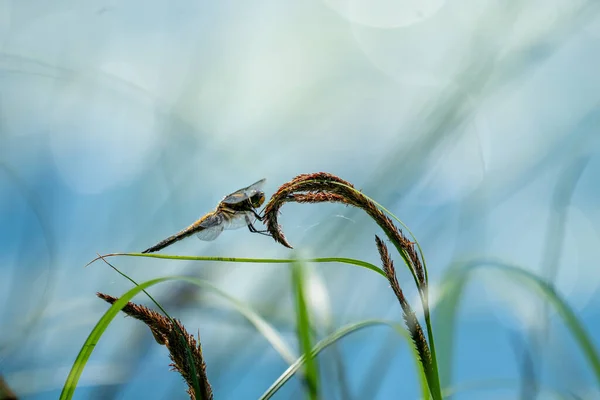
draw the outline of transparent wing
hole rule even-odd
[[[226,221],[222,214],[218,213],[210,216],[204,219],[199,225],[203,229],[196,233],[196,235],[200,240],[209,241],[215,240],[221,233],[224,228],[224,224]]]
[[[243,227],[247,227],[248,223],[253,223],[256,219],[253,214],[254,213],[248,212],[236,212],[233,216],[225,218],[225,220],[222,225],[223,225],[224,229],[231,230],[238,229]]]
[[[206,241],[210,241],[214,240],[220,235],[224,228],[223,225],[216,225],[216,226],[199,231],[196,235],[200,240]]]
[[[260,191],[267,179],[262,179],[245,188],[240,189],[235,192],[228,195],[222,200],[223,203],[232,204],[238,203],[243,201],[251,197]]]
[[[198,226],[201,227],[206,228],[210,228],[223,224],[223,223],[225,219],[222,213],[210,213],[203,217]]]

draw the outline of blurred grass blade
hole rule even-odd
[[[595,376],[598,385],[600,388],[600,358],[593,342],[582,324],[576,314],[572,309],[553,288],[552,286],[542,279],[527,271],[517,267],[499,264],[495,265],[490,264],[491,267],[499,268],[504,272],[535,290],[545,297],[564,321],[567,328],[574,337],[576,341],[590,365]]]
[[[166,281],[184,281],[210,290],[231,302],[239,313],[248,319],[282,357],[286,362],[291,364],[296,358],[293,352],[274,328],[250,308],[209,283],[197,278],[182,276],[168,276],[147,281],[131,289],[121,296],[118,301],[113,304],[100,319],[88,336],[77,357],[67,378],[59,399],[71,399],[73,395],[84,368],[96,345],[106,329],[111,322],[119,312],[123,306],[144,289]]]
[[[222,290],[208,282],[203,280],[196,280],[191,283],[209,290],[230,302],[233,307],[253,325],[256,329],[270,344],[277,352],[287,364],[292,364],[297,358],[296,352],[290,347],[276,329],[249,306],[231,296]]]
[[[309,399],[316,400],[319,396],[319,371],[317,359],[311,355],[312,344],[313,340],[312,335],[313,328],[312,327],[310,311],[306,301],[306,282],[304,265],[300,262],[292,262],[291,274],[295,305],[296,317],[296,329],[300,351],[305,360],[305,382],[308,388]]]
[[[435,321],[436,339],[439,346],[437,355],[438,359],[440,382],[442,388],[448,388],[452,386],[452,378],[454,354],[454,345],[458,311],[465,287],[470,277],[471,276],[465,275],[458,279],[458,276],[454,277],[453,267],[444,275],[440,289],[439,298],[435,303]]]
[[[443,339],[445,355],[442,359],[442,372],[446,378],[444,387],[448,387],[451,383],[449,377],[454,331],[459,306],[461,297],[471,273],[477,269],[492,268],[503,272],[516,281],[525,285],[545,298],[563,320],[566,327],[573,336],[576,342],[590,366],[595,377],[598,386],[600,387],[600,358],[593,342],[576,314],[551,285],[539,277],[519,267],[507,264],[497,260],[485,259],[476,259],[468,262],[459,267],[452,267],[444,280],[440,297],[437,303],[441,305],[436,309],[438,317],[444,323],[439,325],[438,331]]]
[[[235,309],[251,323],[265,338],[284,360],[288,364],[293,363],[297,357],[292,349],[287,344],[277,330],[250,307],[236,299],[214,285],[204,280],[193,278],[193,285],[201,287],[216,294],[231,303]],[[104,260],[111,268],[137,286],[139,284],[111,264]],[[150,294],[144,291],[146,294],[164,314],[168,316],[166,311],[162,307]]]
[[[366,320],[347,325],[339,329],[318,342],[312,349],[310,353],[310,357],[314,358],[322,351],[347,335],[365,328],[377,326],[388,326],[392,328],[402,336],[406,340],[417,369],[423,399],[430,399],[430,394],[426,378],[417,352],[414,346],[412,339],[403,325],[383,320]],[[304,364],[308,358],[303,354],[274,382],[260,398],[260,400],[266,400],[271,398]]]
[[[0,399],[5,400],[16,400],[17,398],[16,394],[13,392],[4,379],[2,375],[0,375]]]

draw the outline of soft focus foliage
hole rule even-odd
[[[298,173],[328,171],[340,176],[399,216],[417,236],[427,259],[431,298],[441,295],[449,268],[475,256],[497,258],[522,267],[555,284],[556,290],[578,315],[596,343],[600,343],[598,250],[600,246],[600,123],[600,4],[596,0],[447,1],[443,0],[187,1],[56,1],[0,0],[0,374],[14,392],[25,398],[56,399],[85,339],[107,307],[95,295],[96,291],[119,296],[132,286],[100,262],[83,268],[98,253],[140,251],[179,230],[213,208],[224,195],[266,176],[267,196]],[[457,399],[519,398],[523,376],[538,381],[541,398],[556,390],[586,398],[600,397],[593,374],[558,316],[532,291],[521,288],[500,272],[482,270],[474,273],[461,301],[451,365],[453,389],[472,388],[456,394]],[[267,340],[220,297],[182,283],[168,283],[149,290],[174,318],[181,319],[190,332],[201,331],[203,353],[215,398],[258,398],[288,366]],[[323,398],[417,398],[420,382],[404,340],[376,327],[350,336],[318,355]],[[80,380],[76,398],[185,397],[185,384],[168,370],[165,350],[156,344],[146,328],[118,316],[101,339]],[[199,276],[252,308],[295,343],[294,297],[287,264],[234,264],[124,257],[112,261],[139,282],[171,274]],[[373,318],[402,321],[400,308],[386,282],[368,270],[333,264],[314,264],[304,287],[319,338],[350,322]],[[289,204],[280,217],[289,241],[305,257],[352,257],[379,265],[379,256],[372,241],[379,228],[356,209],[333,204]],[[168,248],[168,254],[263,258],[290,257],[290,252],[266,237],[241,230],[224,232],[214,243],[188,239]],[[397,267],[399,282],[412,305],[419,304],[409,271]],[[302,398],[302,382],[292,379],[279,394],[283,398]],[[528,356],[534,367],[524,370]],[[486,382],[502,382],[478,390]],[[515,337],[524,345],[515,350]]]

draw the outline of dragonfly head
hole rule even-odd
[[[265,200],[265,196],[264,192],[260,191],[258,191],[258,192],[250,197],[249,200],[253,208],[258,208],[263,204]]]

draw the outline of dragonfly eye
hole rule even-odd
[[[264,202],[265,201],[265,197],[264,193],[260,192],[251,197],[250,201],[253,207],[256,208],[260,207]]]

